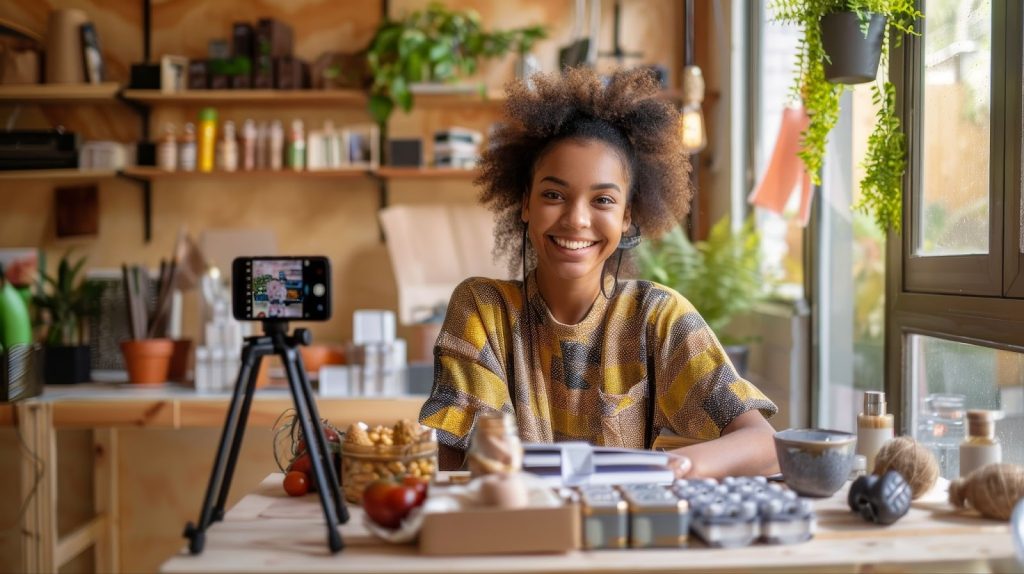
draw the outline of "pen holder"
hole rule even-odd
[[[124,356],[130,382],[137,384],[155,384],[167,382],[171,359],[174,349],[174,342],[169,339],[143,339],[141,340],[130,340],[121,342],[121,349]]]
[[[26,345],[20,344],[0,351],[0,402],[12,402],[40,395],[43,389],[43,354],[41,345],[37,344]]]

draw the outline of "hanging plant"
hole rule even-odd
[[[798,72],[793,92],[802,102],[810,120],[808,127],[802,134],[800,156],[814,185],[821,185],[820,173],[829,135],[838,120],[840,99],[846,88],[846,84],[830,82],[826,77],[825,64],[832,62],[823,45],[821,19],[836,12],[849,12],[855,14],[865,38],[871,33],[872,15],[884,16],[880,50],[883,67],[887,67],[891,38],[900,46],[904,34],[919,35],[914,27],[915,21],[925,16],[916,8],[914,0],[773,0],[773,21],[797,25],[804,31],[798,45],[797,64]],[[860,183],[861,197],[854,207],[871,215],[882,229],[901,230],[902,182],[906,164],[906,145],[895,104],[895,88],[889,81],[872,85],[872,99],[879,107],[874,130],[869,138],[867,151],[863,164],[866,174]]]

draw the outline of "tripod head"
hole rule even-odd
[[[312,334],[307,328],[297,328],[291,336],[288,335],[288,321],[264,320],[261,323],[264,336],[274,337],[279,336],[283,337],[285,342],[291,347],[300,346],[307,346],[311,344],[312,340]]]

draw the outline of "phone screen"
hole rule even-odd
[[[232,281],[234,316],[241,320],[304,320],[321,321],[330,318],[330,280],[329,263],[325,257],[247,257],[236,259],[233,265]]]

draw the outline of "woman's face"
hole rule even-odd
[[[615,251],[623,234],[628,230],[630,223],[630,210],[628,206],[629,174],[623,158],[613,148],[598,140],[566,140],[554,146],[537,162],[530,191],[523,204],[522,218],[528,225],[528,236],[537,255],[539,270],[546,276],[570,280],[591,279],[599,283],[603,264]]]

